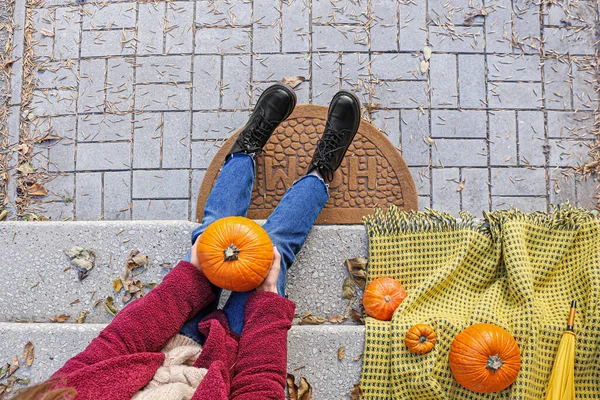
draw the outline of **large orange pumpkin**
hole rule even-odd
[[[490,324],[477,324],[469,327],[455,337],[450,349],[449,358],[451,371],[458,383],[473,392],[482,393],[498,392],[505,389],[515,381],[519,373],[521,362],[519,346],[509,332],[497,326]]]
[[[410,328],[405,335],[405,344],[412,353],[423,354],[427,353],[433,349],[437,340],[436,334],[432,327],[426,324],[418,324]]]
[[[366,313],[370,316],[377,319],[387,321],[391,320],[394,312],[400,304],[407,296],[406,291],[399,281],[389,277],[382,277],[374,280],[368,284],[365,290],[363,298],[363,305]]]
[[[257,223],[247,218],[234,216],[220,219],[210,224],[198,239],[197,252],[198,260],[204,274],[213,284],[224,289],[234,291],[248,291],[257,287],[267,276],[273,261],[273,245],[266,231]]]

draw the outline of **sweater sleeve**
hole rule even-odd
[[[110,324],[95,338],[85,350],[68,361],[55,375],[70,373],[79,368],[97,363],[108,358],[142,352],[158,352],[180,330],[184,323],[212,301],[215,297],[210,284],[206,277],[191,263],[181,261],[173,270],[166,275],[161,284],[149,292],[145,297],[135,300],[120,311]]]
[[[268,399],[283,400],[286,381],[287,357],[287,332],[291,327],[295,309],[294,303],[274,293],[268,292],[254,292],[248,298],[245,311],[245,325],[240,339],[230,398],[235,400]]]

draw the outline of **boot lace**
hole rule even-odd
[[[316,147],[313,165],[318,168],[327,180],[332,181],[334,173],[336,169],[336,163],[335,156],[338,151],[343,148],[342,142],[345,135],[344,131],[340,131],[334,130],[328,122],[326,125],[325,131],[322,137],[318,142]]]
[[[252,123],[247,127],[247,132],[241,136],[240,145],[248,152],[253,152],[257,153],[261,151],[265,141],[270,136],[274,129],[274,125],[265,118],[262,112],[259,112],[253,119]]]

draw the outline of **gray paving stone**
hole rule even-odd
[[[576,204],[580,207],[584,207],[590,209],[598,209],[599,182],[597,177],[591,178],[586,179],[576,178],[577,200]]]
[[[429,119],[427,115],[423,114],[418,110],[400,110],[401,124],[400,123],[401,134],[402,156],[409,166],[422,165],[430,165],[430,148],[424,140],[424,137],[429,136]]]
[[[150,169],[156,169],[160,168],[161,154],[161,142],[164,126],[163,113],[145,113],[136,115],[134,127],[133,154],[133,169],[143,168]]]
[[[499,196],[497,197],[492,197],[492,205],[493,209],[506,209],[510,208],[515,207],[523,212],[547,211],[547,202],[545,198],[539,197],[505,197]]]
[[[278,81],[289,76],[300,76],[309,77],[309,61],[306,54],[277,54],[273,55],[256,55],[253,59],[253,81]]]
[[[217,109],[220,103],[221,61],[221,56],[202,55],[194,57],[193,107],[195,110],[204,109]]]
[[[391,82],[385,82],[380,85],[375,87],[374,103],[380,103],[383,107],[392,108],[416,108],[427,105],[426,91],[427,89],[427,83],[420,81],[395,81]]]
[[[313,51],[363,51],[368,50],[367,43],[367,33],[364,27],[359,25],[349,26],[317,26],[313,25]]]
[[[131,115],[94,114],[78,116],[78,142],[82,142],[95,141],[93,142],[106,141],[129,141],[131,137]]]
[[[467,27],[461,27],[457,26],[450,30],[444,27],[434,26],[430,26],[429,31],[429,41],[434,51],[443,52],[453,52],[476,53],[484,52],[484,40],[482,28],[477,26]]]
[[[207,169],[216,153],[220,148],[224,142],[222,141],[196,141],[192,143],[192,168],[197,169]]]
[[[36,88],[40,89],[61,88],[71,88],[76,87],[78,83],[77,78],[78,62],[69,63],[55,62],[48,62],[39,66],[38,70],[35,74],[36,82]]]
[[[225,109],[248,109],[250,102],[250,73],[249,68],[251,61],[251,56],[227,56],[223,57],[223,78],[222,107]]]
[[[575,62],[572,64],[573,82],[573,107],[577,110],[593,110],[597,108],[599,99],[595,89],[596,78],[592,69],[581,66]]]
[[[399,48],[399,21],[398,2],[372,2],[370,11],[374,17],[374,21],[370,28],[370,51],[397,51]]]
[[[431,196],[418,196],[418,209],[422,211],[423,211],[428,208],[432,208],[431,201]]]
[[[485,64],[485,58],[481,55],[458,55],[459,100],[460,108],[480,108],[486,106],[486,87]]]
[[[252,87],[251,104],[254,105],[257,101],[264,90],[273,85],[273,82],[253,82]],[[304,83],[294,89],[297,97],[297,104],[309,104],[309,81]]]
[[[35,90],[33,93],[32,105],[35,115],[41,116],[50,115],[57,115],[74,114],[76,110],[77,98],[77,91],[68,89],[44,89],[42,90]]]
[[[281,3],[281,10],[282,32],[281,43],[283,52],[304,52],[309,50],[310,19],[309,14],[309,6],[302,0],[283,0]]]
[[[484,20],[486,36],[486,49],[488,52],[503,53],[510,53],[512,50],[511,42],[512,30],[512,4],[499,0],[500,1],[490,2],[486,1],[486,6],[493,6],[493,10]]]
[[[431,188],[431,170],[427,167],[409,167],[409,171],[410,170],[417,189],[417,194],[420,196],[429,196]]]
[[[570,63],[563,60],[552,59],[548,59],[543,62],[543,67],[545,91],[545,106],[549,109],[572,109],[572,87]]]
[[[487,148],[485,139],[435,139],[435,143],[432,147],[432,165],[437,166],[451,167],[458,166],[468,167],[473,166],[487,166]]]
[[[254,0],[253,4],[254,8],[253,13],[254,18],[253,29],[253,51],[257,53],[270,52],[276,52],[280,51],[281,37],[279,26],[281,23],[281,0]]]
[[[71,139],[62,139],[49,144],[48,155],[48,167],[49,171],[57,172],[64,171],[75,171],[75,166],[74,162],[75,158],[75,142]]]
[[[313,2],[313,24],[327,24],[331,23],[348,24],[354,24],[366,21],[367,3],[363,1],[334,2],[320,1]]]
[[[210,0],[200,0],[196,2],[196,22],[201,26],[248,26],[251,22],[251,17],[252,3],[247,1]]]
[[[130,204],[131,198],[130,194],[131,184],[131,175],[130,171],[124,171],[122,172],[104,172],[103,201],[103,218],[106,220],[126,220],[130,219]]]
[[[107,60],[106,97],[106,107],[108,112],[128,112],[132,111],[133,101],[133,89],[134,85],[133,72],[133,59],[125,58],[127,59],[111,59]]]
[[[80,9],[74,7],[72,8],[57,8],[55,14],[55,21],[53,55],[55,59],[75,59],[79,57],[79,38],[82,18]]]
[[[177,1],[179,2],[166,2],[167,9],[166,16],[166,26],[165,49],[167,54],[180,53],[189,53],[193,51],[194,14],[194,4],[191,2]]]
[[[491,168],[491,191],[493,196],[544,196],[546,191],[546,173],[544,169],[540,168]]]
[[[191,86],[188,82],[183,84],[159,84],[137,85],[135,93],[135,104],[137,110],[150,111],[190,110],[190,94]]]
[[[136,3],[129,2],[123,3],[83,4],[83,13],[82,26],[84,30],[116,29],[127,28],[135,28],[136,22]]]
[[[399,20],[400,34],[400,40],[399,44],[400,50],[407,51],[420,51],[427,43],[427,36],[426,21],[427,10],[423,5],[416,2],[400,2],[399,6],[400,22]]]
[[[34,9],[31,13],[31,18],[33,25],[32,37],[34,46],[34,55],[37,57],[51,57],[53,50],[53,36],[43,33],[50,33],[54,36],[54,22],[55,14],[54,9]]]
[[[35,133],[40,137],[47,136],[58,136],[62,138],[75,138],[76,134],[76,129],[75,116],[63,116],[59,117],[37,118],[30,127],[34,133]]]
[[[569,201],[573,204],[577,204],[576,195],[576,180],[573,176],[572,172],[567,168],[552,168],[549,172],[549,182],[550,186],[549,199],[550,204],[557,204]]]
[[[421,60],[419,57],[414,54],[410,54],[402,53],[398,54],[388,53],[382,53],[380,54],[374,54],[371,59],[371,72],[374,79],[387,80],[426,80],[426,76],[420,72],[419,67]]]
[[[75,190],[75,174],[59,173],[61,174],[49,174],[48,179],[44,184],[44,187],[49,191],[49,195],[45,197],[45,200],[57,201],[61,201],[69,203],[73,203]]]
[[[431,110],[431,121],[432,125],[431,134],[433,138],[487,138],[486,125],[486,112],[477,110]]]
[[[189,200],[162,200],[133,200],[133,219],[138,220],[188,220],[188,214]]]
[[[250,113],[243,111],[228,112],[224,111],[222,112],[195,112],[193,116],[193,120],[192,139],[196,140],[219,139],[227,139],[233,135],[236,131],[244,126],[248,119]]]
[[[445,54],[432,54],[430,62],[431,103],[432,107],[443,108],[457,108],[458,91],[457,82],[458,82],[457,67],[457,59],[455,55]]]
[[[490,210],[490,200],[489,193],[490,189],[488,172],[488,168],[463,168],[461,171],[461,178],[464,182],[464,186],[461,192],[461,202],[463,211],[468,211],[477,216],[480,217],[482,212]]]
[[[528,81],[541,82],[541,64],[539,55],[520,55],[516,56],[510,55],[503,56],[497,55],[489,55],[487,58],[489,72],[488,79],[492,81]]]
[[[164,21],[166,2],[149,2],[138,4],[139,10],[139,19],[137,53],[138,55],[157,54],[162,54],[164,41],[163,36]]]
[[[72,221],[74,218],[74,202],[67,203],[59,201],[49,201],[43,202],[40,206],[42,211],[41,214],[45,217],[52,221]]]
[[[81,54],[82,57],[96,57],[126,55],[130,55],[134,54],[135,48],[134,30],[123,29],[121,30],[99,31],[82,31]]]
[[[488,95],[489,107],[494,108],[523,109],[532,109],[541,108],[542,104],[542,91],[540,83],[508,82],[497,82],[488,85]]]
[[[315,54],[312,58],[312,98],[314,103],[321,104],[326,104],[331,98],[341,87],[341,54]]]
[[[594,139],[593,129],[594,119],[593,113],[581,111],[574,112],[566,111],[547,111],[547,121],[548,137],[551,138],[588,139]]]
[[[581,166],[591,159],[590,158],[589,154],[593,145],[593,141],[568,140],[553,139],[548,141],[549,147],[549,166],[554,167],[559,166],[563,167],[570,166]]]
[[[540,45],[538,40],[540,36],[540,9],[539,5],[527,0],[515,0],[513,3],[513,10],[514,14],[513,23],[513,32],[516,42],[521,43],[522,51],[529,53],[538,53]]]
[[[12,66],[11,72],[10,89],[10,99],[9,101],[10,105],[20,104],[22,100],[22,80],[23,70],[22,55],[18,55],[17,57],[21,57],[14,62]]]
[[[465,20],[473,13],[481,9],[483,5],[483,0],[455,0],[451,1],[441,0],[428,0],[429,15],[432,20],[438,24],[443,24],[450,23],[458,25],[466,25]],[[471,24],[479,25],[483,22],[483,18],[481,16],[474,18]]]
[[[162,144],[162,168],[190,168],[190,162],[191,122],[190,112],[170,112],[164,114],[164,122]]]
[[[133,173],[133,199],[157,199],[162,198],[166,199],[179,198],[188,198],[189,182],[189,174],[187,170],[135,170]]]
[[[545,164],[545,160],[544,145],[546,144],[544,132],[544,116],[542,111],[518,111],[517,116],[518,129],[519,163],[522,165],[528,165],[541,166]]]
[[[79,112],[100,112],[104,111],[106,70],[106,60],[101,59],[80,60],[79,84],[78,109]]]
[[[574,26],[581,26],[592,25],[596,22],[598,10],[596,5],[592,2],[588,3],[589,2],[568,3],[565,2],[561,3],[548,4],[546,8],[546,12],[544,16],[544,23],[547,25],[563,26],[564,24],[563,20],[568,21]]]
[[[595,29],[593,26],[589,26],[584,29],[548,28],[544,28],[544,37],[545,41],[544,48],[549,51],[556,52],[562,54],[568,53],[573,54],[590,55],[594,54],[594,48],[591,44],[597,40],[595,35]]]
[[[86,173],[78,172],[75,177],[76,193],[75,202],[76,218],[81,221],[92,220],[99,220],[102,215],[102,173],[98,172],[90,173]]]
[[[460,194],[457,190],[460,183],[460,170],[457,168],[432,169],[432,198],[433,202],[432,205],[434,209],[456,215],[460,212]]]
[[[79,143],[77,147],[77,171],[96,170],[118,170],[129,169],[131,164],[130,157],[130,143],[126,142],[114,142],[110,143]]]
[[[369,58],[368,54],[360,53],[349,53],[342,55],[342,60],[341,73],[342,89],[347,89],[353,91],[358,97],[362,104],[368,104],[370,101],[370,89]]]
[[[211,54],[219,54],[246,53],[250,51],[250,39],[251,29],[245,28],[196,28],[195,49],[196,54],[200,54],[204,53]]]
[[[385,134],[390,141],[396,148],[401,149],[400,136],[400,110],[378,110],[373,112],[371,116],[373,120],[372,124]]]
[[[490,165],[497,166],[516,166],[519,160],[517,153],[517,147],[516,116],[514,111],[495,111],[489,114],[490,160]]]
[[[136,83],[156,83],[179,82],[189,82],[191,79],[191,56],[178,56],[160,56],[138,57],[136,61]]]

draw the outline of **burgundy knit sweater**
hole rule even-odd
[[[51,377],[60,379],[60,386],[76,388],[78,395],[76,399],[128,400],[150,382],[166,356],[160,351],[172,337],[176,335],[185,322],[215,299],[210,283],[194,265],[182,260],[164,279],[162,283],[142,298],[134,301],[117,314],[115,318],[85,350],[72,358]],[[287,331],[291,328],[295,307],[294,303],[272,292],[255,292],[249,296],[245,311],[245,327],[240,337],[229,330],[225,315],[220,311],[213,312],[199,324],[199,329],[207,337],[202,351],[194,366],[209,369],[194,395],[193,400],[233,400],[284,399],[287,353]]]

